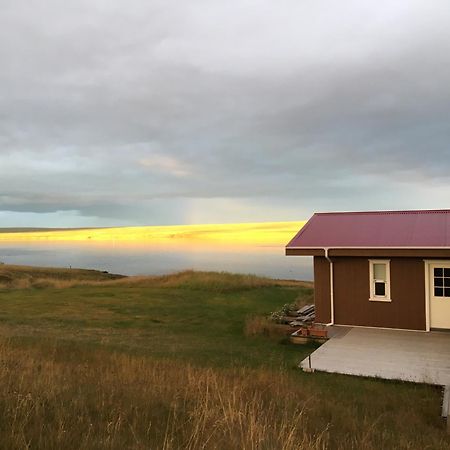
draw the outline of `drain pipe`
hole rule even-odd
[[[324,248],[325,256],[325,257],[329,263],[330,269],[330,323],[327,324],[327,326],[334,325],[334,278],[333,261],[330,259],[329,254],[329,248]]]

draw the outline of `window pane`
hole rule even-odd
[[[444,268],[444,276],[446,277],[450,277],[450,268]]]
[[[442,277],[443,275],[443,269],[441,268],[434,268],[434,276],[437,277]]]
[[[378,296],[385,296],[386,289],[385,288],[385,283],[383,282],[376,282],[375,285],[375,295]]]
[[[443,278],[434,278],[434,285],[437,286],[441,287],[445,284],[443,284],[444,280]]]
[[[450,288],[445,288],[444,291],[444,296],[446,297],[450,297]]]
[[[377,280],[381,280],[385,281],[386,279],[386,264],[375,264],[373,265],[374,271],[374,279]]]
[[[444,279],[444,284],[442,284],[446,287],[449,287],[450,289],[450,278],[444,278],[443,281]]]
[[[435,287],[434,290],[434,296],[438,297],[442,297],[443,295],[443,288]]]

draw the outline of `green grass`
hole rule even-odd
[[[274,282],[261,282],[262,287],[255,288],[242,283],[242,278],[226,274],[211,279],[203,275],[203,285],[197,274],[188,274],[187,278],[181,277],[175,284],[172,278],[126,280],[110,285],[84,285],[61,289],[50,288],[6,289],[0,292],[0,331],[7,335],[15,335],[78,340],[94,344],[102,343],[114,348],[124,348],[155,357],[172,357],[196,363],[226,366],[282,364],[294,365],[309,349],[269,343],[264,338],[244,339],[243,332],[246,318],[251,315],[267,314],[287,303],[291,303],[300,297],[309,298],[311,289],[294,282],[286,286],[276,286]],[[164,287],[166,279],[171,287]]]
[[[4,388],[0,395],[0,431],[6,441],[0,440],[0,448],[24,448],[27,441],[34,448],[148,448],[153,441],[153,448],[200,448],[208,440],[205,448],[368,449],[450,449],[450,440],[440,416],[441,391],[437,387],[321,373],[305,374],[296,365],[315,347],[291,345],[283,336],[246,336],[244,329],[249,317],[266,315],[287,303],[311,302],[312,288],[308,283],[280,281],[240,275],[188,272],[163,277],[117,278],[90,271],[48,271],[44,274],[37,269],[5,267],[0,268],[13,279],[27,273],[28,287],[18,289],[13,282],[0,289],[0,381]],[[83,440],[89,426],[94,426],[96,437]],[[28,392],[31,396],[32,412],[23,405]],[[246,435],[247,429],[253,429],[254,437]],[[21,423],[19,428],[11,428],[13,423]],[[114,423],[116,434],[110,435]]]

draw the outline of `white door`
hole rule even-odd
[[[430,265],[430,327],[440,329],[450,329],[450,262],[448,263],[431,263]]]

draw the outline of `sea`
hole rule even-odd
[[[224,271],[236,273],[251,274],[281,279],[313,280],[313,265],[311,257],[284,256],[284,246],[250,246],[184,245],[158,245],[146,242],[129,243],[125,242],[22,242],[0,242],[0,263],[20,265],[93,269],[126,275],[161,275],[186,270]]]
[[[108,242],[9,242],[0,242],[0,263],[37,266],[93,269],[126,275],[162,275],[191,269],[196,270],[221,271],[259,275],[273,278],[299,280],[313,280],[312,257],[285,256],[283,246],[245,246],[237,247],[197,245],[154,245],[150,243]]]

